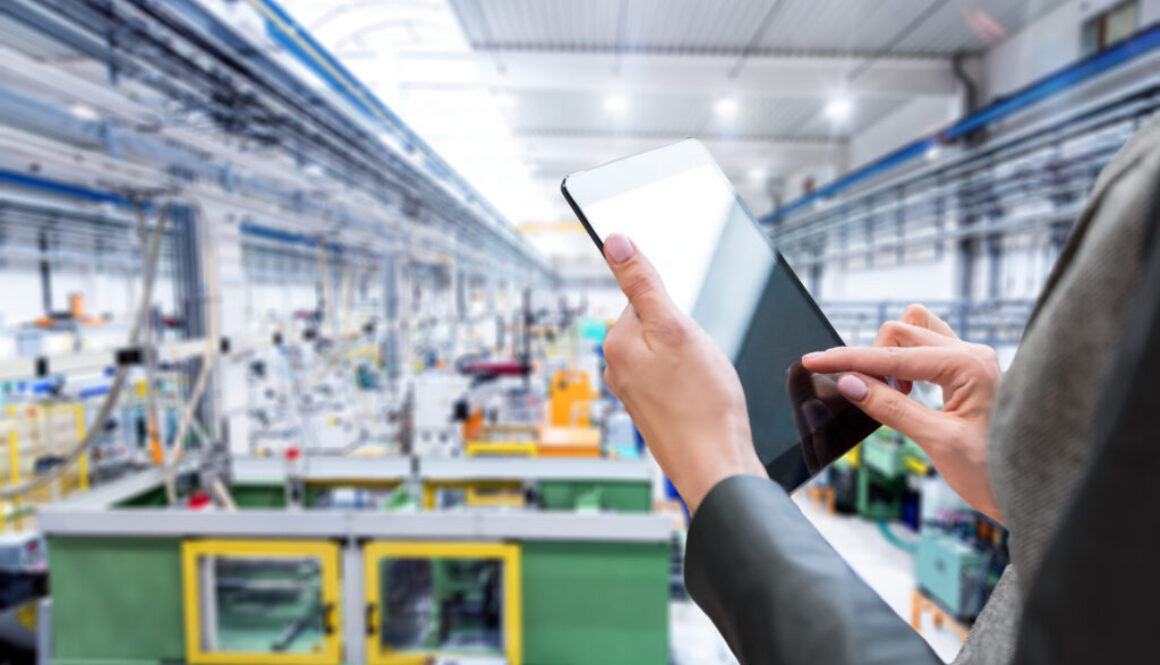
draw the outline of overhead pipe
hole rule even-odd
[[[1005,97],[1000,98],[944,128],[910,142],[890,153],[760,218],[761,224],[772,225],[799,211],[921,156],[934,146],[955,141],[989,124],[1019,112],[1049,97],[1056,95],[1150,52],[1160,47],[1160,23],[1155,23],[1127,40],[1052,73]]]
[[[117,193],[98,190],[7,170],[0,168],[0,184],[9,184],[73,198],[125,207],[132,206],[133,202],[129,198]],[[311,237],[283,230],[243,222],[239,227],[243,234],[295,244],[316,246],[318,241]],[[348,253],[374,256],[375,254],[363,248],[353,248],[333,243],[327,243],[327,249],[339,253]],[[150,209],[148,202],[139,202],[139,206],[146,211]]]

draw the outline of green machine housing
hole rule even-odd
[[[918,545],[916,557],[916,579],[920,589],[959,619],[969,619],[975,617],[981,609],[984,599],[985,560],[982,554],[954,537],[932,528],[923,529]]]

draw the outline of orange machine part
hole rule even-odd
[[[474,441],[479,440],[482,436],[484,425],[484,418],[483,409],[472,411],[467,420],[464,421],[463,428],[463,441]]]
[[[598,395],[591,386],[588,372],[571,369],[556,371],[552,377],[550,397],[550,417],[549,424],[554,427],[564,427],[573,426],[588,427],[590,422],[587,410],[579,408],[580,403],[593,401]]]

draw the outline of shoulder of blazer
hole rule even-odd
[[[1131,138],[1099,175],[1081,215],[1074,225],[1067,242],[1048,278],[1025,327],[1024,334],[1031,329],[1039,313],[1071,266],[1080,246],[1092,223],[1100,211],[1101,205],[1109,191],[1130,172],[1141,165],[1148,154],[1160,151],[1160,115],[1150,121]]]

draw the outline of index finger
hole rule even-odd
[[[915,348],[893,347],[838,347],[803,357],[802,362],[809,370],[821,373],[841,373],[853,371],[876,376],[882,376],[910,381],[929,381],[941,385],[947,375],[961,359],[961,353],[952,348],[942,347],[919,347]]]

